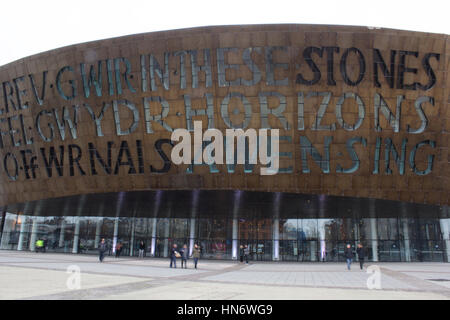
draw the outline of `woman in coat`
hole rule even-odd
[[[363,266],[365,257],[365,251],[363,246],[360,242],[360,244],[358,244],[357,252],[359,261],[360,263],[360,269],[363,270]]]
[[[197,269],[197,264],[200,257],[200,249],[196,243],[194,246],[194,247],[192,255],[193,257],[195,269]]]

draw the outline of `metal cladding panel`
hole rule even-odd
[[[448,35],[359,27],[299,25],[252,25],[207,27],[141,34],[74,45],[34,55],[0,67],[0,205],[12,208],[22,203],[55,200],[64,197],[79,199],[79,195],[98,195],[97,199],[106,199],[104,195],[162,190],[236,190],[264,192],[262,202],[272,203],[270,192],[386,200],[441,206],[449,206],[450,177],[449,154],[450,109],[448,104],[450,48]],[[224,135],[227,129],[280,129],[280,171],[275,175],[261,175],[261,163],[252,166],[236,165],[234,169],[226,165],[175,165],[171,160],[171,135],[175,129],[192,129],[195,120],[201,120],[203,129],[219,129]],[[225,195],[216,201],[234,201]],[[185,202],[172,202],[176,207]]]

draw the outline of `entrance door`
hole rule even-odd
[[[280,260],[287,261],[298,261],[299,259],[300,252],[299,248],[299,244],[297,240],[280,240],[279,243]]]

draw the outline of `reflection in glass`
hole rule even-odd
[[[327,261],[342,262],[346,260],[343,255],[346,244],[350,244],[354,250],[360,242],[366,248],[367,261],[448,261],[450,254],[450,230],[449,219],[403,217],[399,218],[321,218],[305,217],[294,211],[288,214],[280,208],[279,218],[263,216],[257,209],[234,213],[235,218],[221,215],[216,216],[208,211],[200,212],[194,217],[178,217],[173,210],[174,217],[146,217],[42,216],[6,213],[0,245],[0,249],[25,251],[36,249],[36,241],[40,239],[44,241],[46,252],[57,252],[87,254],[97,254],[100,239],[105,238],[108,248],[107,254],[113,254],[115,243],[119,242],[123,244],[122,256],[137,256],[140,241],[145,242],[145,256],[167,257],[171,246],[175,243],[179,246],[195,244],[200,245],[202,258],[215,259],[232,259],[233,240],[239,245],[247,245],[250,250],[249,260],[260,261],[269,261],[277,258],[283,261]]]

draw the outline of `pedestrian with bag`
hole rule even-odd
[[[181,259],[181,267],[182,269],[184,264],[184,268],[188,269],[187,268],[187,262],[188,256],[189,254],[188,249],[186,244],[185,243],[183,247],[180,251]]]
[[[353,251],[350,244],[347,244],[347,246],[344,252],[344,256],[345,256],[347,262],[347,266],[348,270],[351,270],[351,264],[354,257]]]
[[[172,268],[172,264],[176,269],[176,258],[179,257],[177,258],[181,257],[181,256],[177,250],[177,244],[174,244],[171,250],[170,255],[170,268]]]

